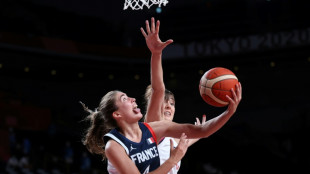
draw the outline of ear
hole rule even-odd
[[[116,119],[121,117],[120,113],[116,111],[114,111],[112,115],[114,119]]]

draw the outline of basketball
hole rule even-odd
[[[228,105],[230,101],[226,98],[226,94],[227,95],[232,98],[233,98],[231,90],[232,88],[236,91],[236,85],[239,81],[235,74],[230,70],[226,68],[220,67],[216,67],[211,69],[204,73],[204,74],[201,78],[199,85],[199,88],[200,94],[203,100],[210,105],[217,107],[223,107]]]

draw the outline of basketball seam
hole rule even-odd
[[[226,80],[232,79],[239,80],[235,78],[226,78],[228,79],[224,79],[217,81],[216,82],[216,83]],[[214,88],[212,89],[223,91],[229,91],[231,90],[226,90]],[[213,85],[212,84],[211,89],[215,84],[214,82]],[[209,88],[211,87],[207,87],[205,88]],[[220,75],[219,77],[221,77]]]
[[[206,93],[204,95],[211,97],[212,99],[221,104],[228,104],[228,102],[226,102],[220,99],[215,96],[214,95],[212,91],[212,86],[213,88],[214,84],[224,80],[231,79],[239,80],[238,79],[234,74],[225,74],[221,75],[217,77],[212,79],[208,79],[204,76],[203,75],[204,79],[202,80],[206,83],[200,84],[203,88],[205,88],[204,92]],[[229,78],[224,79],[220,79],[224,77],[223,76],[229,76]],[[208,81],[211,81],[210,87],[207,86]],[[230,91],[228,90],[214,89],[216,90],[225,91]],[[209,95],[207,94],[208,92],[206,91],[209,91]],[[218,79],[220,80],[217,80]],[[206,90],[207,89],[209,90]]]

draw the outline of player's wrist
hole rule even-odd
[[[179,160],[176,159],[172,157],[171,157],[167,160],[166,161],[167,165],[172,167],[176,165]]]
[[[156,56],[161,55],[162,55],[162,50],[155,50],[151,51],[152,55],[158,55]]]

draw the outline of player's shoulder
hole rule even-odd
[[[105,151],[106,155],[112,154],[122,151],[120,150],[124,150],[124,149],[119,143],[112,139],[108,140],[108,141],[105,146]]]

